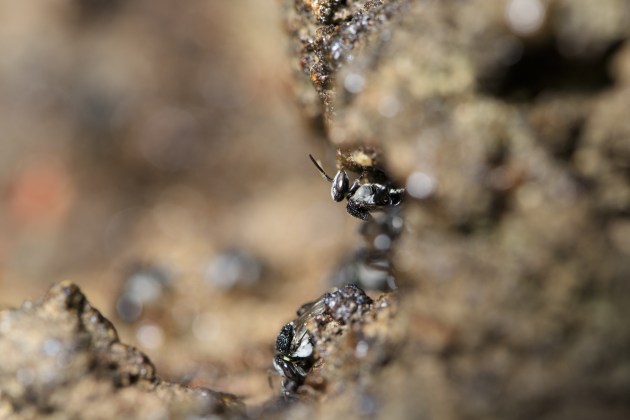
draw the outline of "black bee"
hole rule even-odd
[[[380,210],[386,207],[399,205],[402,201],[405,190],[403,188],[397,189],[390,186],[377,183],[360,183],[358,178],[350,185],[349,179],[347,173],[343,170],[339,170],[333,179],[330,177],[310,154],[309,156],[311,160],[326,179],[332,184],[331,189],[331,195],[334,201],[339,202],[346,198],[348,202],[346,209],[349,214],[363,220],[367,220],[371,217],[369,211]]]
[[[284,397],[289,400],[296,397],[298,387],[303,384],[315,363],[313,338],[306,328],[306,323],[314,317],[323,316],[318,322],[326,322],[335,321],[342,325],[348,324],[368,310],[373,302],[365,292],[355,285],[347,285],[340,289],[334,288],[320,297],[317,301],[303,305],[297,312],[299,318],[283,326],[276,340],[276,352],[273,362],[274,368],[283,376],[282,391]]]
[[[283,395],[288,398],[293,396],[299,386],[303,384],[306,377],[314,363],[312,338],[306,328],[306,322],[312,317],[323,313],[326,308],[322,299],[308,306],[306,309],[302,308],[298,312],[299,318],[283,326],[276,340],[275,348],[276,352],[273,362],[274,367],[284,378],[282,383]]]

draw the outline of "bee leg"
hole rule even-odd
[[[297,390],[300,384],[294,381],[287,378],[283,381],[282,388],[282,394],[285,399],[290,401],[293,400],[297,400]]]
[[[353,216],[357,218],[361,219],[365,221],[369,220],[371,218],[370,214],[366,208],[352,201],[348,201],[347,207],[346,208],[348,213]]]
[[[273,369],[268,369],[267,372],[267,377],[269,388],[272,389],[274,388],[273,383],[273,377],[279,375],[278,372]]]

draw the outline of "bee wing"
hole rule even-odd
[[[325,309],[325,305],[323,299],[321,298],[303,312],[301,316],[293,322],[294,334],[291,346],[291,353],[293,357],[307,357],[312,354],[313,348],[306,326],[306,322],[313,317],[324,313]]]
[[[294,341],[302,338],[305,332],[305,325],[308,320],[313,317],[324,313],[325,309],[325,305],[323,299],[320,299],[314,303],[299,316],[293,323],[294,331]]]

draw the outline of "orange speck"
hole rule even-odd
[[[74,196],[74,192],[69,174],[65,166],[55,158],[40,158],[29,162],[20,169],[13,182],[8,201],[9,209],[12,218],[19,228],[34,225],[45,228],[53,228],[62,222],[68,211]]]

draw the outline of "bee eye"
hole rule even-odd
[[[342,201],[348,191],[349,187],[349,179],[345,171],[339,170],[335,176],[332,182],[331,193],[333,200],[337,202]]]

